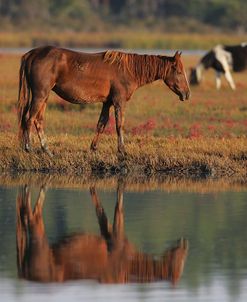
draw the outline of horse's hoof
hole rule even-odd
[[[46,151],[46,152],[50,158],[53,158],[54,156],[55,155],[51,152],[50,151]]]
[[[29,145],[25,145],[24,150],[25,152],[30,153],[32,150],[30,146]]]
[[[90,146],[91,151],[93,151],[93,152],[97,151],[97,146],[95,144],[91,144],[91,148]]]
[[[127,152],[124,150],[118,150],[118,151],[117,155],[119,160],[124,160],[127,156]]]
[[[90,188],[90,193],[91,195],[95,195],[96,193],[95,187],[93,186],[91,187]]]
[[[54,155],[53,154],[50,150],[47,150],[45,151],[50,158],[53,158]]]
[[[52,158],[54,156],[52,152],[47,148],[42,148],[42,149],[44,152],[45,153],[50,157]]]
[[[42,184],[40,190],[40,192],[45,193],[47,190],[47,185],[46,184]]]

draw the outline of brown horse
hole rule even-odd
[[[174,284],[179,280],[182,273],[188,249],[188,241],[181,238],[176,246],[166,251],[160,259],[158,259],[148,254],[141,253],[129,242],[124,233],[123,192],[123,186],[120,184],[118,188],[113,227],[108,221],[105,213],[94,188],[90,190],[98,221],[100,227],[101,235],[83,234],[73,235],[51,246],[47,239],[42,214],[42,210],[45,197],[45,191],[42,187],[33,211],[31,207],[31,200],[30,191],[27,186],[23,187],[18,196],[17,201],[17,228],[16,232],[17,240],[17,254],[18,272],[20,277],[30,280],[42,282],[62,282],[67,280],[84,279],[92,279],[104,283],[150,282],[160,280],[169,280]]]
[[[131,54],[115,51],[109,51],[92,54],[83,53],[49,46],[42,47],[34,49],[23,55],[20,70],[19,94],[18,101],[19,136],[25,150],[30,152],[30,132],[33,124],[35,125],[41,145],[42,149],[50,154],[45,139],[43,125],[44,114],[49,94],[52,90],[65,100],[72,103],[76,103],[80,104],[102,102],[103,105],[97,126],[97,130],[91,145],[91,150],[96,150],[99,136],[104,130],[109,118],[109,110],[112,105],[115,109],[116,127],[118,138],[118,151],[123,154],[125,153],[123,135],[124,111],[126,103],[130,98],[135,90],[139,87],[160,79],[163,80],[168,87],[179,96],[182,101],[189,98],[190,92],[189,86],[181,59],[181,53],[177,53],[172,57],[156,55],[145,55]]]

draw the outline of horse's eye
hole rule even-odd
[[[175,70],[175,74],[176,76],[181,75],[182,75],[182,71],[178,70]]]

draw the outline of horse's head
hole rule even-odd
[[[199,80],[197,74],[196,68],[191,68],[190,70],[190,74],[189,81],[191,85],[197,85],[199,84]]]
[[[187,99],[189,99],[190,94],[190,90],[189,85],[185,71],[181,59],[181,53],[177,52],[176,52],[174,56],[170,58],[170,64],[167,66],[166,75],[164,79],[165,84],[175,93],[178,95],[180,100],[183,101]]]
[[[179,239],[175,247],[172,248],[166,251],[163,257],[164,259],[164,271],[167,276],[167,278],[171,280],[173,284],[176,284],[179,280],[182,274],[185,262],[188,252],[188,248],[189,244],[187,239],[183,238]]]

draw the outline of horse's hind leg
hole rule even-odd
[[[46,100],[38,113],[34,122],[37,132],[40,142],[42,150],[46,152],[48,155],[52,157],[53,156],[49,149],[47,145],[46,138],[44,132],[44,115],[46,107],[47,101],[48,100]]]
[[[109,119],[109,111],[112,104],[112,103],[108,101],[109,102],[103,103],[103,105],[102,110],[98,121],[96,133],[92,141],[91,146],[91,150],[95,151],[97,150],[97,146],[100,133],[101,134],[102,134]]]
[[[95,207],[97,217],[100,228],[101,234],[105,239],[106,240],[110,240],[111,238],[112,227],[110,223],[108,223],[108,220],[100,201],[98,198],[95,188],[96,187],[90,187],[90,192],[92,201]]]
[[[31,105],[29,112],[29,117],[26,123],[26,128],[24,132],[25,148],[26,151],[31,151],[31,147],[30,138],[31,130],[34,123],[35,122],[38,115],[45,103],[48,97],[48,95],[44,97],[34,95],[32,98]]]

